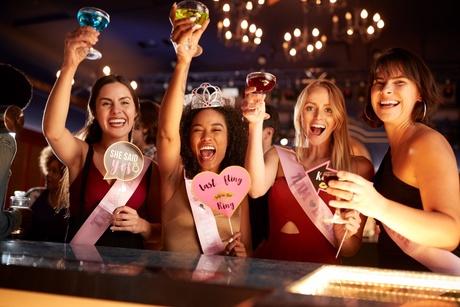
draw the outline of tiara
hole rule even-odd
[[[195,109],[213,107],[217,107],[230,106],[234,107],[234,99],[231,97],[227,97],[224,95],[219,87],[211,85],[210,83],[202,83],[199,87],[192,90],[191,94],[185,95],[184,101],[184,105],[191,104],[191,109]]]

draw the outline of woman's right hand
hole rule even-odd
[[[243,115],[249,123],[257,123],[262,122],[270,117],[269,115],[265,113],[265,101],[266,94],[262,93],[257,93],[255,87],[248,87],[245,91],[245,97],[241,103],[241,109]]]
[[[210,20],[209,18],[201,25],[196,24],[192,18],[187,18],[176,20],[175,15],[177,4],[173,4],[170,13],[169,18],[171,23],[173,27],[172,31],[170,35],[171,42],[172,42],[178,56],[187,56],[190,60],[194,55],[197,49],[190,48],[188,54],[178,54],[176,48],[180,43],[188,42],[193,44],[198,45],[200,39],[209,24]]]
[[[92,27],[86,26],[82,27],[79,27],[73,31],[66,34],[65,40],[64,61],[64,65],[78,66],[85,58],[88,53],[90,47],[94,46],[98,41],[98,37],[100,33]]]

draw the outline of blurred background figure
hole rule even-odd
[[[33,187],[27,191],[26,196],[30,198],[29,205],[32,211],[32,222],[31,227],[23,239],[39,241],[65,242],[65,238],[67,227],[66,209],[69,203],[60,198],[60,183],[64,174],[65,166],[54,154],[50,146],[46,146],[42,151],[39,160],[40,168],[45,179],[45,187]]]
[[[252,243],[255,257],[257,254],[257,247],[263,242],[268,239],[269,229],[269,221],[268,198],[269,190],[266,194],[256,199],[249,197],[249,205],[252,236]],[[272,105],[266,103],[266,113],[270,115],[269,119],[264,120],[263,125],[263,137],[262,141],[264,154],[278,139],[280,128],[280,121],[278,113]]]
[[[32,85],[23,73],[12,66],[4,63],[0,63],[0,145],[0,203],[0,238],[8,236],[14,230],[19,228],[24,223],[28,224],[30,221],[30,216],[22,216],[22,213],[17,210],[5,211],[6,192],[11,174],[10,168],[15,156],[17,148],[14,135],[22,129],[24,121],[23,111],[28,105],[32,96]]]
[[[157,160],[156,139],[158,124],[158,118],[160,106],[159,104],[152,101],[143,98],[140,102],[140,115],[134,127],[133,134],[133,143],[140,148],[143,154],[148,157],[156,161]]]

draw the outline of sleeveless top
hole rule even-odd
[[[423,210],[422,202],[419,189],[407,184],[396,177],[393,172],[391,158],[391,148],[389,148],[374,178],[374,186],[378,192],[384,196],[384,197],[412,208]],[[378,240],[379,268],[406,270],[425,271],[430,271],[430,270],[403,252],[389,236],[382,225]],[[460,256],[460,245],[453,253]],[[377,224],[381,225],[380,221],[377,220]]]
[[[290,190],[285,177],[277,178],[269,193],[269,207],[270,231],[267,242],[261,248],[256,257],[268,259],[335,264],[341,264],[340,258],[335,258],[337,250],[324,236],[313,223],[300,206]],[[295,234],[289,234],[281,232],[282,227],[288,222],[293,222],[300,233]]]
[[[163,250],[168,251],[190,253],[203,253],[195,226],[195,224],[187,193],[184,179],[183,178],[179,186],[169,201],[162,207],[163,241]],[[224,245],[226,246],[231,236],[231,231],[228,217],[213,209],[214,216],[216,220],[218,231]],[[232,223],[233,232],[240,232],[240,218],[241,206],[234,213],[230,219]]]
[[[86,158],[84,167],[78,176],[70,186],[70,217],[69,221],[70,225],[67,241],[70,242],[73,237],[84,222],[110,189],[111,187],[97,168],[93,161],[93,147],[89,145],[88,153]],[[117,231],[113,232],[108,228],[95,245],[105,246],[135,248],[144,249],[143,239],[141,235],[125,231]],[[137,210],[140,217],[145,219],[146,213],[146,204],[150,182],[152,166],[148,169],[134,193],[125,205]]]
[[[32,222],[31,227],[27,232],[23,239],[25,240],[40,241],[46,241],[64,243],[67,229],[67,218],[65,218],[65,210],[60,210],[57,214],[53,207],[48,203],[49,191],[50,190],[44,189],[36,199],[31,207],[32,215]]]

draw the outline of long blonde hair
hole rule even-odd
[[[347,120],[347,116],[344,97],[340,89],[331,81],[324,79],[312,81],[299,95],[294,111],[295,143],[295,152],[298,160],[300,163],[306,150],[309,146],[309,142],[303,129],[302,122],[302,111],[304,110],[308,94],[311,89],[319,86],[324,88],[328,91],[330,104],[332,111],[332,115],[335,119],[336,125],[331,136],[331,162],[330,167],[339,170],[351,171],[351,162],[352,150],[348,128]]]

